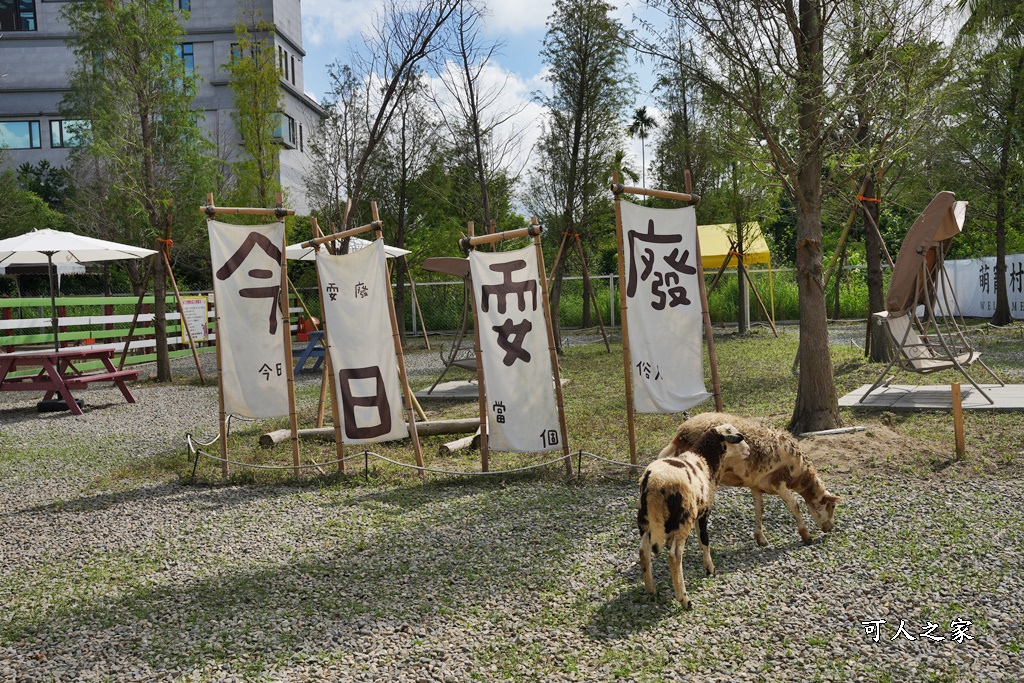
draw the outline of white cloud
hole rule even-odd
[[[374,13],[384,4],[379,0],[362,1],[358,0],[307,0],[303,4],[303,39],[306,44],[316,47],[331,46],[338,54],[346,51],[345,43],[358,36],[363,29],[369,26]]]
[[[549,0],[492,0],[486,4],[490,13],[486,20],[486,28],[488,33],[492,35],[499,35],[518,34],[545,29],[547,19],[553,10],[553,3]]]

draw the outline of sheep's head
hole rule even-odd
[[[722,451],[725,456],[734,455],[742,457],[747,457],[750,453],[749,446],[740,432],[731,423],[725,423],[714,428],[722,445]]]
[[[823,532],[829,532],[833,529],[834,523],[834,513],[837,505],[842,499],[838,496],[833,495],[826,490],[824,494],[817,500],[812,502],[808,502],[808,508],[812,516],[816,523]]]

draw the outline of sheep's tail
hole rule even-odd
[[[641,485],[640,508],[638,516],[638,524],[641,534],[649,534],[653,553],[658,554],[661,548],[665,547],[666,537],[666,524],[668,512],[667,500],[662,489],[647,486],[647,472]]]

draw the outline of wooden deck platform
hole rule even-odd
[[[870,394],[862,404],[859,400],[872,385],[866,384],[838,399],[839,406],[869,410],[913,411],[928,410],[952,410],[951,386],[947,385],[901,385],[893,384],[888,387],[881,387]],[[991,404],[969,383],[961,383],[962,407],[967,410],[1024,411],[1024,385],[1018,384],[1001,387],[997,385],[981,384],[982,388],[988,393],[995,403]]]

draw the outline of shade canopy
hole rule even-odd
[[[736,240],[736,224],[698,225],[702,263],[704,270],[719,270],[730,251],[732,242]],[[759,224],[754,222],[744,224],[744,240],[743,251],[744,265],[765,264],[770,263],[770,253]],[[730,260],[730,267],[736,268],[736,258]]]
[[[147,249],[50,229],[41,229],[0,241],[0,266],[35,265],[44,265],[56,271],[59,264],[82,263],[140,258],[156,254],[155,250]],[[56,272],[50,272],[51,319],[54,335],[54,348],[59,351],[57,311],[55,301],[55,286]]]
[[[893,271],[886,300],[886,309],[891,315],[900,316],[925,301],[925,293],[933,299],[935,287],[935,271],[939,267],[953,237],[961,232],[965,220],[967,201],[955,201],[954,192],[944,191],[937,194],[910,228],[901,246]]]
[[[310,261],[315,260],[315,249],[312,247],[304,247],[300,244],[291,245],[286,247],[286,258],[290,260],[303,260]],[[371,244],[370,241],[357,237],[349,237],[349,252],[357,251]],[[407,255],[412,251],[391,246],[385,245],[384,250],[387,258],[394,258],[398,256]]]
[[[88,263],[92,262],[141,258],[157,253],[153,250],[51,229],[41,229],[0,241],[0,265],[48,265],[51,255],[53,264],[66,263]]]

